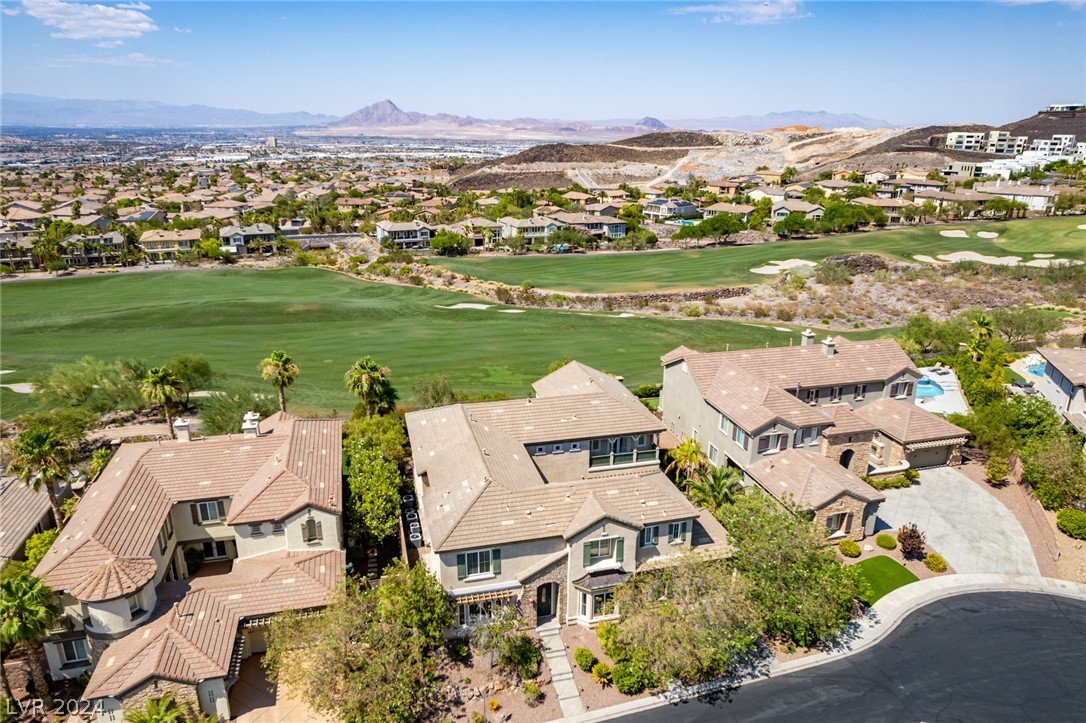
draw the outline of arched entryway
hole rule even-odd
[[[842,467],[849,469],[855,453],[853,449],[847,449],[840,455],[839,462]]]

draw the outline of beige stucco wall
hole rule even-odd
[[[212,540],[234,540],[234,530],[224,522],[230,511],[230,498],[210,498],[206,501],[213,499],[223,499],[225,513],[219,521],[203,525],[193,525],[190,508],[191,502],[182,502],[172,505],[171,514],[175,530],[176,539],[181,542],[200,542]]]
[[[157,601],[157,597],[154,585],[148,584],[135,593],[140,603],[140,607],[144,610],[144,614],[134,619],[130,615],[129,606],[127,597],[101,602],[87,602],[86,605],[89,615],[88,633],[113,636],[133,630],[148,619]]]
[[[565,541],[559,536],[535,540],[505,544],[487,545],[459,550],[442,551],[436,555],[439,568],[439,580],[446,589],[460,591],[470,591],[472,587],[485,588],[502,583],[515,583],[528,570],[565,547]],[[457,553],[486,550],[495,548],[501,549],[501,573],[497,575],[478,576],[463,580],[457,580]]]
[[[231,716],[228,695],[223,678],[212,678],[199,683],[197,687],[200,709],[203,713],[217,716],[222,720],[228,720]]]

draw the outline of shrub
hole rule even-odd
[[[1060,510],[1057,514],[1057,526],[1060,531],[1072,538],[1086,540],[1086,512],[1072,508],[1067,508]]]
[[[497,712],[501,707],[501,703],[497,700],[493,698],[488,700],[488,706],[489,710],[493,712]]]
[[[1005,456],[999,455],[994,455],[989,458],[986,469],[986,481],[993,486],[1001,486],[1006,483],[1009,472],[1009,461]]]
[[[892,550],[897,547],[897,543],[895,539],[892,535],[885,533],[880,533],[875,540],[876,545],[883,549]]]
[[[895,489],[912,487],[913,481],[906,476],[902,475],[894,477],[877,479],[878,478],[865,477],[865,481],[872,487],[877,490]]]
[[[841,541],[838,546],[839,550],[844,557],[853,558],[860,557],[861,549],[858,543],[852,540],[847,539]]]
[[[482,714],[476,711],[472,711],[470,718],[470,723],[487,723],[486,717]]]
[[[926,556],[924,560],[925,567],[933,572],[940,573],[947,571],[947,562],[942,556],[934,553],[931,553]]]
[[[618,640],[618,628],[616,624],[612,622],[603,622],[597,628],[597,638],[605,655],[616,661],[626,660],[629,656],[629,652]]]
[[[587,648],[579,647],[574,650],[574,659],[577,665],[585,672],[590,672],[598,661],[594,654]]]
[[[693,304],[684,307],[682,311],[685,316],[695,318],[704,316],[705,312],[703,307]]]
[[[501,667],[515,671],[520,678],[525,679],[535,678],[539,675],[542,658],[542,654],[531,638],[524,634],[519,634],[509,640],[501,654],[500,663]]]
[[[903,527],[897,532],[897,540],[903,555],[907,559],[921,559],[924,554],[925,539],[923,534],[914,523]]]
[[[778,319],[784,322],[791,322],[795,317],[796,313],[796,309],[795,305],[788,305],[782,304],[777,306],[776,313]]]
[[[626,695],[637,695],[646,689],[657,685],[657,679],[646,666],[638,661],[624,661],[616,664],[612,670],[612,680],[615,687],[618,691]]]
[[[643,384],[634,389],[634,395],[640,398],[654,398],[659,396],[661,385],[655,384]]]
[[[608,686],[612,680],[612,672],[610,666],[604,662],[597,662],[593,667],[591,671],[592,677],[594,681],[604,687]]]
[[[537,684],[532,682],[526,682],[522,687],[522,691],[524,695],[525,703],[530,707],[536,707],[542,702],[543,694],[541,690]]]

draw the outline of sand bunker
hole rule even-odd
[[[525,310],[521,309],[499,309],[497,313],[509,313],[514,314],[525,313]]]
[[[1055,254],[1045,253],[1035,253],[1032,257],[1039,258],[1053,258]]]
[[[17,370],[0,370],[0,375],[12,373],[13,373]]]
[[[993,232],[985,232],[983,231],[976,234],[978,238],[992,239],[997,238],[1000,234]]]
[[[0,384],[0,387],[7,388],[16,393],[23,394],[31,394],[34,390],[34,385],[31,383],[14,383],[10,384]]]
[[[1086,224],[1081,224],[1077,226],[1078,230],[1086,230]]]
[[[913,258],[919,261],[927,263],[939,263],[936,259],[930,256],[920,254],[922,255],[914,255]]]
[[[774,275],[790,269],[804,266],[811,267],[818,266],[815,262],[799,259],[790,259],[782,261],[774,260],[768,262],[767,265],[750,269],[752,273],[767,275]]]
[[[458,304],[446,306],[438,305],[434,305],[438,308],[457,310],[462,309],[484,310],[489,309],[491,305],[475,303],[458,303]]]
[[[1015,266],[1022,265],[1033,267],[1048,267],[1054,264],[1082,265],[1083,261],[1062,259],[1040,258],[1023,263],[1021,257],[1015,256],[1000,257],[983,255],[972,251],[962,251],[939,255],[938,259],[951,262],[962,261],[974,261],[991,265]]]
[[[945,237],[956,238],[968,238],[968,234],[964,231],[960,230],[944,230],[940,231],[940,235]]]
[[[788,328],[782,327],[773,327],[774,330],[784,332],[790,332],[793,330]]]

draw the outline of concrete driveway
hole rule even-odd
[[[1002,573],[1032,575],[1040,574],[1029,540],[1012,512],[954,468],[941,467],[921,471],[919,481],[909,489],[885,490],[886,499],[879,508],[877,529],[895,529],[914,522],[924,534],[929,545],[945,557],[950,565],[959,573]]]

